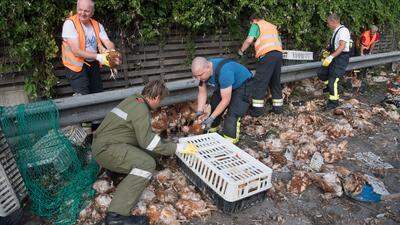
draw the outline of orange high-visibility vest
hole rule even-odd
[[[255,23],[259,26],[260,34],[260,35],[257,39],[254,45],[255,47],[256,58],[258,58],[268,53],[268,52],[276,50],[277,51],[281,51],[282,53],[282,46],[277,28],[276,26],[264,20],[260,20]]]
[[[370,49],[371,45],[377,41],[377,38],[378,36],[376,32],[372,37],[371,39],[371,34],[370,30],[367,31],[363,32],[362,35],[362,40],[365,40],[362,43],[363,46],[367,48],[365,49]]]
[[[62,45],[62,61],[64,66],[70,69],[75,72],[79,72],[83,69],[82,68],[84,62],[84,58],[82,57],[78,57],[74,55],[71,49],[65,40],[63,40]],[[68,18],[68,19],[72,21],[76,29],[78,34],[79,44],[79,49],[83,51],[85,50],[85,34],[81,24],[79,20],[78,15],[74,15]],[[101,49],[102,45],[100,38],[100,28],[99,24],[96,20],[90,19],[90,22],[95,32],[96,39],[98,47],[98,49]]]

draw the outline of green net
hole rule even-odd
[[[35,214],[48,219],[57,224],[75,224],[76,219],[85,201],[93,197],[95,192],[91,187],[96,178],[98,167],[95,162],[91,159],[89,149],[81,146],[74,146],[60,130],[59,123],[59,117],[56,105],[51,101],[43,101],[34,103],[26,104],[10,107],[0,107],[0,123],[4,133],[13,150],[26,185],[32,204],[32,210]]]

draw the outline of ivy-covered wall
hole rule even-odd
[[[208,34],[217,32],[221,30],[228,30],[234,35],[238,35],[245,38],[249,23],[247,17],[254,12],[261,12],[266,19],[277,25],[285,38],[289,39],[295,48],[310,50],[320,49],[325,44],[330,32],[326,26],[325,18],[332,12],[336,12],[341,16],[343,23],[347,25],[355,35],[359,35],[361,31],[371,23],[381,26],[385,24],[397,29],[400,21],[400,0],[329,0],[324,1],[304,0],[166,0],[96,0],[94,18],[104,24],[109,33],[126,41],[145,43],[156,38],[162,38],[168,35],[172,29],[191,34]],[[2,51],[3,58],[0,68],[0,76],[7,76],[7,71],[30,71],[25,83],[25,89],[33,97],[51,97],[56,80],[53,69],[53,64],[59,51],[61,30],[63,22],[71,10],[75,9],[76,1],[72,0],[57,1],[53,0],[0,0],[0,46],[6,46]],[[5,58],[11,58],[19,63],[6,63]]]

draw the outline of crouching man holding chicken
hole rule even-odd
[[[164,141],[156,134],[152,131],[150,110],[158,108],[162,99],[169,93],[163,82],[159,80],[148,82],[140,94],[135,94],[125,99],[108,113],[94,135],[94,139],[92,147],[94,157],[101,166],[111,171],[124,174],[126,175],[117,188],[107,213],[105,222],[108,225],[148,224],[148,218],[144,216],[131,216],[131,211],[138,201],[141,194],[149,182],[156,167],[156,163],[152,155],[172,155],[176,152],[184,154],[194,154],[198,151],[195,146],[191,144],[178,144]]]

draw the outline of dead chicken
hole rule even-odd
[[[317,174],[311,173],[309,174],[311,178],[327,195],[331,197],[335,196],[339,197],[342,196],[343,192],[341,182],[336,172],[331,172],[327,173],[315,173]]]
[[[365,183],[365,181],[362,173],[358,172],[352,172],[354,173],[350,173],[348,176],[344,177],[343,184],[343,188],[346,194],[350,195],[351,196],[355,196],[361,193],[363,187]]]
[[[342,159],[344,154],[347,150],[347,146],[348,142],[346,141],[342,141],[337,145],[333,143],[329,144],[327,147],[323,148],[321,152],[325,162],[328,163],[333,163],[338,161]]]
[[[177,212],[175,208],[171,205],[167,204],[162,210],[159,218],[160,224],[167,225],[179,225],[180,223],[177,219]]]
[[[307,187],[311,184],[311,180],[309,175],[307,172],[303,171],[295,171],[293,176],[291,180],[287,185],[287,187],[288,191],[294,194],[300,194],[305,191]]]
[[[110,66],[110,73],[111,71],[110,78],[111,78],[115,80],[118,75],[117,65],[118,67],[122,62],[122,56],[120,52],[116,50],[110,50],[112,51],[108,51],[107,58],[108,61]]]
[[[152,117],[151,124],[154,131],[154,132],[159,133],[160,133],[168,129],[169,124],[168,123],[168,118],[167,111],[163,108],[153,112],[152,113]]]
[[[109,193],[113,191],[114,191],[115,188],[114,187],[112,181],[110,181],[106,179],[99,179],[94,183],[92,187],[96,190],[96,193],[101,194]]]

